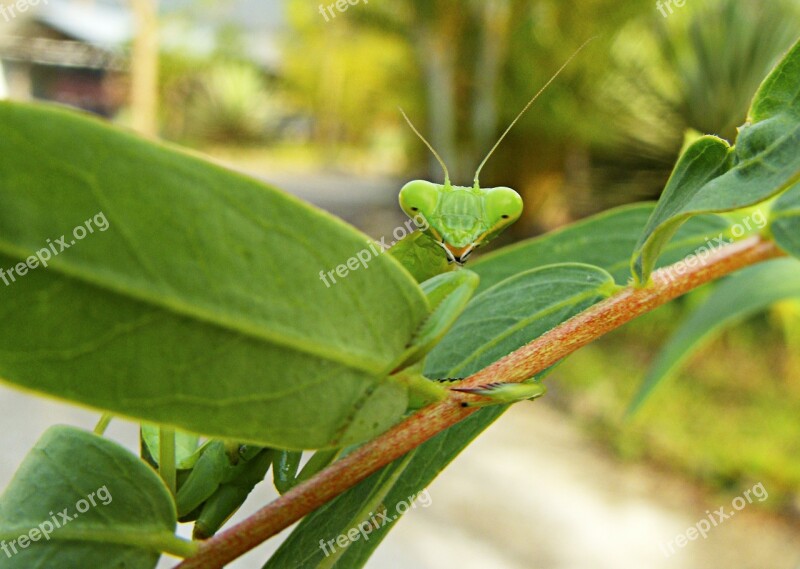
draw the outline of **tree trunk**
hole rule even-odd
[[[131,120],[133,129],[147,136],[156,136],[158,132],[158,29],[158,0],[130,0],[135,19],[136,31],[133,44],[131,70]]]
[[[456,135],[457,129],[455,82],[455,54],[457,46],[448,44],[447,35],[441,30],[434,30],[424,23],[416,34],[415,45],[420,64],[425,76],[429,131],[426,136],[445,162],[454,178],[458,177],[460,173]],[[432,155],[429,161],[429,175],[432,181],[439,181],[442,177],[441,168]]]
[[[473,147],[470,152],[472,167],[476,168],[495,141],[498,119],[497,101],[500,76],[507,51],[511,12],[508,0],[485,0],[482,6],[483,32],[480,49],[475,71],[475,90],[472,108],[472,123]]]

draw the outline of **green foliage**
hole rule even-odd
[[[749,122],[740,129],[736,146],[732,148],[724,141],[716,137],[704,136],[692,143],[683,153],[657,206],[637,244],[632,261],[634,277],[640,283],[646,283],[664,244],[685,220],[696,214],[734,210],[757,204],[788,188],[800,179],[800,154],[796,151],[800,144],[800,98],[796,97],[800,78],[800,41],[764,81],[754,99],[749,112]]]
[[[628,258],[654,209],[654,204],[644,203],[612,209],[553,232],[509,246],[478,259],[471,267],[481,275],[479,292],[524,270],[564,261],[587,263],[601,267],[610,273],[618,284],[624,284],[631,278]],[[705,215],[693,218],[683,226],[662,250],[658,266],[668,265],[683,258],[705,242],[708,237],[717,235],[727,230],[729,226],[728,221],[716,215]]]
[[[681,215],[694,196],[709,182],[718,177],[730,167],[731,157],[731,148],[724,140],[711,136],[703,136],[686,149],[679,159],[656,208],[648,221],[634,250],[633,270],[635,278],[640,282],[646,282],[654,268],[656,260],[662,248],[671,238],[683,222],[689,218],[690,214]]]
[[[716,333],[655,389],[637,412],[625,420],[625,415],[663,345],[704,301],[707,290],[699,290],[681,302],[669,304],[570,356],[551,377],[550,401],[557,399],[559,407],[585,429],[586,434],[625,462],[646,461],[659,468],[700,484],[709,493],[710,504],[723,504],[757,481],[769,488],[770,498],[758,506],[782,515],[792,511],[800,481],[800,442],[797,437],[797,410],[800,405],[800,390],[789,357],[797,353],[798,342],[791,343],[760,314]]]
[[[193,468],[199,457],[203,454],[205,445],[201,446],[199,444],[200,437],[194,434],[178,431],[175,435],[175,465],[177,469],[189,469]],[[153,425],[142,425],[141,430],[141,438],[149,454],[157,466],[159,457],[160,445],[159,436],[160,428]]]
[[[181,433],[174,463],[160,458],[162,472],[179,467],[177,499],[181,519],[197,519],[196,538],[212,535],[276,461],[279,487],[298,470],[299,453],[273,453],[273,449],[325,448],[315,461],[317,467],[382,433],[412,412],[410,395],[448,396],[446,387],[428,380],[461,378],[483,369],[620,290],[624,264],[633,255],[634,275],[641,285],[660,262],[685,256],[711,235],[729,230],[730,222],[707,213],[737,210],[765,201],[798,182],[800,42],[761,86],[734,149],[717,137],[701,137],[686,149],[659,204],[627,207],[588,219],[573,227],[490,255],[472,267],[484,282],[476,297],[477,277],[465,269],[423,279],[430,251],[397,250],[398,256],[371,253],[369,267],[358,256],[375,244],[363,234],[294,198],[169,147],[145,141],[58,108],[0,103],[0,268],[14,267],[18,276],[4,288],[0,308],[5,319],[21,325],[0,327],[0,377],[14,385],[146,422],[215,438],[198,453],[196,436]],[[60,555],[76,555],[74,566],[121,564],[153,568],[157,550],[189,555],[196,548],[173,537],[177,511],[166,490],[148,466],[96,436],[59,427],[49,432],[23,465],[0,505],[0,536],[15,535],[75,490],[107,483],[119,485],[122,505],[115,515],[88,514],[59,534],[64,541],[29,550],[34,564],[54,546]],[[266,567],[361,567],[392,525],[373,526],[374,534],[325,559],[318,540],[333,538],[365,523],[377,511],[400,515],[399,506],[425,487],[475,437],[508,407],[500,405],[480,410],[306,517]],[[722,325],[797,291],[796,260],[745,273],[746,287],[725,283],[668,349],[662,371],[674,365],[701,339]],[[796,250],[796,193],[787,193],[774,207],[772,230],[786,250]],[[60,235],[77,238],[38,270],[20,269]],[[145,454],[160,455],[153,428],[143,428]],[[541,381],[546,371],[533,378],[520,367],[507,378]],[[73,231],[94,220],[92,236]],[[330,269],[347,265],[347,277]],[[413,3],[421,11],[442,7]],[[773,285],[779,275],[786,286]]]
[[[599,83],[601,92],[592,99],[598,108],[593,109],[598,128],[592,137],[593,155],[593,178],[598,182],[593,196],[603,204],[615,204],[622,200],[658,195],[681,148],[687,131],[713,134],[731,142],[735,139],[738,127],[744,123],[750,103],[763,78],[796,40],[800,21],[800,5],[794,0],[776,0],[766,3],[755,0],[711,0],[678,6],[662,4],[667,17],[654,7],[642,17],[627,22],[620,29],[603,70],[605,77]],[[606,187],[614,187],[614,192],[605,192]]]
[[[205,142],[255,142],[265,139],[271,120],[275,119],[276,110],[275,95],[269,91],[263,73],[253,65],[240,62],[220,61],[213,65],[198,77],[198,89],[186,100],[186,136],[191,139],[201,140]]]
[[[771,222],[770,229],[777,243],[786,251],[796,257],[800,258],[800,183],[780,197],[775,203],[771,212]]]
[[[572,264],[550,266],[532,270],[506,280],[475,298],[449,333],[427,358],[426,375],[439,378],[462,377],[486,366],[540,334],[612,293],[614,289],[613,281],[605,271],[587,265]],[[306,517],[265,567],[270,569],[314,566],[326,560],[325,551],[320,548],[319,538],[333,539],[366,522],[382,506],[391,518],[397,519],[403,512],[398,506],[426,487],[469,442],[492,423],[508,406],[499,406],[481,410],[460,424],[436,436],[403,459],[398,460],[312,514]],[[351,543],[330,566],[354,569],[362,566],[391,528],[391,523],[375,528],[368,537]],[[373,504],[372,497],[379,492],[382,500]]]
[[[348,261],[367,246],[367,237],[303,203],[253,181],[164,146],[146,142],[62,110],[5,103],[1,105],[0,165],[4,208],[0,212],[0,267],[12,267],[100,211],[108,218],[108,231],[91,235],[53,259],[47,270],[33,271],[2,291],[8,318],[25,318],[25,328],[0,330],[0,376],[13,383],[116,413],[204,434],[285,447],[305,448],[346,444],[369,438],[395,422],[407,408],[403,387],[384,380],[428,312],[426,299],[411,278],[386,254],[375,257],[367,270],[355,271],[327,289],[318,273]]]
[[[154,569],[162,550],[186,554],[194,548],[174,537],[176,514],[172,498],[158,476],[146,465],[124,448],[109,440],[74,428],[59,426],[48,430],[26,457],[0,500],[0,538],[3,542],[15,540],[18,552],[7,557],[3,553],[3,568],[23,569],[52,566],[53,559],[58,559],[58,566],[70,569],[89,567],[129,567],[133,569]],[[35,541],[26,545],[19,540],[23,534]]]
[[[160,98],[166,111],[161,118],[162,134],[168,139],[191,143],[216,143],[251,144],[266,140],[272,134],[285,102],[261,69],[253,64],[232,56],[203,59],[177,53],[161,55],[160,68]]]
[[[435,378],[465,377],[485,367],[603,298],[611,295],[616,289],[613,279],[605,270],[593,266],[578,264],[557,264],[524,271],[497,284],[474,298],[451,330],[429,355],[426,361],[426,375]]]
[[[315,141],[328,145],[339,143],[371,143],[381,128],[386,116],[396,116],[398,106],[407,107],[417,79],[408,47],[396,37],[368,30],[351,29],[362,8],[372,11],[379,9],[380,5],[351,6],[348,12],[327,24],[316,9],[310,10],[307,3],[294,0],[287,4],[287,17],[291,30],[283,44],[285,59],[281,67],[287,95],[296,106],[308,110],[315,119],[313,135]]]
[[[746,269],[727,279],[717,287],[705,302],[688,317],[666,342],[652,365],[639,390],[630,405],[628,413],[633,413],[651,396],[654,389],[677,370],[686,360],[698,351],[721,330],[764,310],[778,301],[790,298],[800,298],[800,263],[794,260],[781,259]]]

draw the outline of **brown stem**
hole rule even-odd
[[[637,288],[629,286],[560,325],[500,360],[464,380],[463,386],[472,387],[494,382],[520,382],[546,369],[574,351],[635,318],[699,286],[750,265],[784,255],[773,243],[758,237],[753,237],[716,250],[691,267],[684,262],[656,271],[647,287]],[[453,392],[449,399],[425,408],[267,505],[247,519],[203,543],[197,554],[178,565],[175,569],[219,569],[345,491],[381,468],[473,413],[477,409],[460,406],[469,396]]]

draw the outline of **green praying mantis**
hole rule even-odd
[[[175,498],[179,522],[194,522],[193,538],[208,539],[238,510],[254,487],[264,479],[272,466],[275,488],[283,494],[324,468],[350,449],[346,448],[323,449],[316,452],[301,470],[302,451],[281,450],[211,439],[195,451],[197,458],[183,469],[178,468]],[[540,383],[494,383],[477,388],[461,388],[457,386],[458,380],[430,380],[423,375],[425,357],[447,332],[466,306],[478,284],[478,275],[468,270],[462,269],[438,275],[420,284],[433,308],[430,314],[403,355],[402,361],[389,379],[405,385],[409,393],[408,414],[431,403],[446,399],[449,389],[478,396],[479,400],[461,403],[465,406],[480,406],[504,404],[540,397],[546,390]],[[153,467],[160,469],[158,448],[152,437],[143,438],[142,455]]]
[[[386,380],[399,383],[407,389],[409,402],[406,415],[429,404],[446,399],[452,390],[470,395],[474,398],[460,404],[477,407],[507,404],[538,398],[545,393],[545,387],[534,380],[520,383],[491,383],[480,387],[464,388],[458,386],[459,379],[431,380],[423,374],[425,357],[448,331],[465,308],[478,285],[478,275],[461,267],[475,250],[494,239],[522,215],[523,205],[521,196],[509,187],[481,188],[479,178],[482,168],[514,125],[588,42],[578,48],[530,100],[502,134],[475,171],[473,186],[456,186],[451,183],[447,166],[433,147],[420,133],[402,110],[402,114],[413,131],[430,150],[444,171],[444,184],[415,180],[404,185],[399,194],[400,207],[421,229],[400,241],[389,252],[417,278],[430,306],[430,313],[419,328]],[[175,497],[179,519],[184,522],[195,521],[194,538],[201,539],[211,537],[239,508],[255,485],[262,481],[271,467],[275,486],[280,493],[284,493],[324,468],[350,449],[331,442],[332,448],[319,449],[301,469],[302,451],[274,449],[211,439],[194,452],[198,456],[189,467],[178,471]],[[141,447],[144,458],[157,468],[157,449],[149,442]],[[431,249],[444,249],[447,263],[443,266],[431,260]]]

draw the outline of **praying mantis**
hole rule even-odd
[[[401,110],[406,122],[432,153],[444,171],[444,184],[421,180],[410,181],[399,191],[399,205],[421,230],[404,238],[389,251],[417,279],[430,307],[429,313],[386,380],[398,382],[406,387],[409,397],[408,414],[431,403],[447,399],[450,390],[475,396],[461,405],[474,407],[508,404],[538,398],[546,392],[544,386],[532,380],[520,383],[493,383],[473,388],[460,388],[457,379],[431,380],[423,375],[425,357],[444,336],[465,308],[478,285],[478,275],[462,267],[474,250],[493,240],[522,215],[523,205],[521,196],[509,187],[481,188],[479,178],[482,168],[515,124],[588,42],[579,47],[531,99],[509,125],[476,169],[472,186],[452,185],[446,163]],[[179,472],[175,497],[179,520],[195,522],[194,537],[199,540],[211,537],[242,504],[252,488],[264,478],[271,466],[275,487],[280,493],[284,493],[330,464],[349,449],[340,447],[319,449],[300,470],[302,451],[275,449],[215,440],[206,442],[203,452],[190,469]],[[428,261],[432,247],[441,247],[445,252],[447,266]],[[144,457],[155,466],[158,453],[143,445]]]

